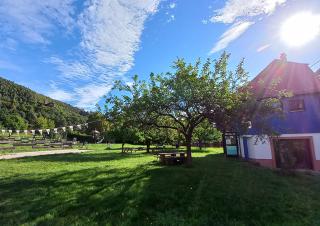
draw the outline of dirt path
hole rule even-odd
[[[14,153],[10,154],[0,155],[0,160],[5,159],[11,159],[29,157],[46,155],[65,154],[76,153],[81,153],[91,151],[89,150],[81,150],[73,149],[67,150],[67,149],[65,150],[58,150],[44,151],[26,152]]]

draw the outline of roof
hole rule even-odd
[[[320,76],[313,72],[308,65],[303,63],[289,62],[285,60],[279,60],[274,60],[252,80],[249,84],[253,93],[261,98],[276,97],[279,91],[285,91],[290,92],[294,95],[308,94],[320,92]]]

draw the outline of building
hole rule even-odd
[[[254,120],[252,123],[252,127],[247,134],[240,137],[241,155],[246,159],[260,163],[260,165],[275,168],[290,166],[290,168],[320,170],[320,76],[317,72],[313,72],[307,64],[292,62],[288,62],[285,55],[283,53],[280,58],[273,61],[250,82],[254,94],[262,98],[266,98],[275,97],[279,91],[284,91],[290,92],[293,96],[281,100],[285,119],[271,118],[270,123],[281,135],[274,137],[266,137],[266,139],[260,140],[255,135]]]

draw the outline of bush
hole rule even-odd
[[[93,137],[90,135],[78,133],[68,133],[67,136],[68,140],[73,140],[74,138],[78,139],[76,140],[82,143],[85,142],[91,143],[94,143]]]

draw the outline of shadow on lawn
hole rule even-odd
[[[206,157],[194,158],[194,165],[191,169],[182,166],[166,167],[161,167],[152,163],[140,165],[133,169],[100,167],[62,173],[58,172],[32,176],[26,179],[0,179],[0,225],[38,224],[43,225],[176,225],[262,225],[270,224],[277,225],[319,225],[320,219],[318,215],[320,199],[318,193],[320,186],[320,181],[310,177],[282,177],[269,170],[257,167],[234,160],[227,160],[221,155],[207,155]],[[89,161],[100,161],[97,155]],[[102,155],[103,159],[107,157]]]

